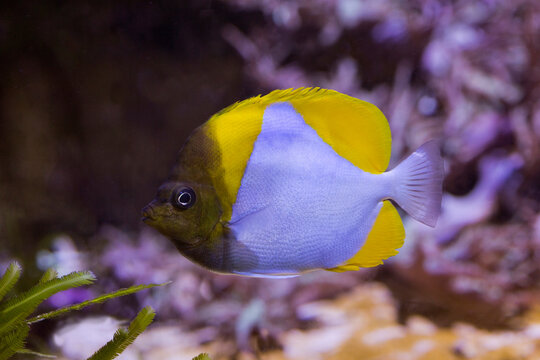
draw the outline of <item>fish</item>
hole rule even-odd
[[[256,277],[291,277],[320,269],[336,272],[353,271],[382,264],[387,259],[397,254],[405,239],[405,231],[395,203],[416,220],[431,227],[435,226],[440,213],[444,170],[437,140],[428,141],[388,172],[392,141],[389,123],[382,112],[373,104],[329,89],[313,88],[299,88],[274,91],[238,102],[220,111],[192,132],[182,147],[168,179],[159,187],[156,197],[142,211],[142,221],[170,238],[180,253],[193,262],[213,272]]]

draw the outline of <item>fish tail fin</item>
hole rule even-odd
[[[391,171],[395,180],[394,187],[394,192],[391,197],[402,208],[411,216],[415,219],[431,227],[435,227],[441,209],[442,189],[442,183],[444,176],[444,168],[442,159],[440,155],[440,149],[437,141],[429,141],[420,147]]]

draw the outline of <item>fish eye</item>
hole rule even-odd
[[[181,187],[173,192],[172,198],[172,202],[177,208],[182,209],[187,209],[193,206],[196,200],[196,196],[194,191],[188,187]]]

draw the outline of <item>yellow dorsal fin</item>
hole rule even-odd
[[[397,211],[389,200],[383,202],[381,210],[368,236],[364,245],[352,258],[348,260],[342,265],[328,270],[338,272],[357,270],[362,267],[373,267],[382,264],[384,260],[398,253],[397,249],[403,245],[405,234],[404,228],[400,217]]]
[[[373,104],[346,95],[333,90],[316,88],[301,88],[297,89],[276,90],[264,96],[257,96],[232,105],[218,113],[214,117],[230,112],[234,113],[238,110],[254,107],[262,109],[272,103],[289,101],[303,117],[305,122],[313,128],[323,140],[331,146],[339,154],[364,171],[375,173],[381,173],[387,170],[391,153],[391,135],[388,122],[383,113]]]

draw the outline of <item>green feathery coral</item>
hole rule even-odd
[[[134,293],[141,290],[166,284],[159,284],[139,285],[102,295],[87,301],[28,318],[42,302],[56,293],[77,287],[93,283],[97,278],[90,272],[74,272],[58,279],[56,270],[51,269],[47,270],[36,285],[29,290],[2,302],[3,297],[11,291],[19,278],[22,270],[18,263],[12,262],[0,280],[0,360],[7,360],[16,353],[22,353],[30,355],[48,356],[23,348],[30,329],[30,324],[62,315],[70,311],[79,310],[87,306],[101,303],[107,300]],[[119,355],[153,320],[155,313],[150,307],[145,307],[132,322],[127,330],[118,330],[113,339],[91,357],[92,360],[110,360]]]
[[[7,294],[19,279],[21,273],[21,269],[20,265],[16,262],[12,262],[7,269],[5,273],[0,280],[0,302],[3,297]]]
[[[130,324],[128,329],[119,329],[114,335],[113,339],[91,356],[88,360],[107,360],[116,358],[124,349],[134,341],[139,334],[143,332],[152,321],[155,315],[155,313],[151,307],[144,307]]]

